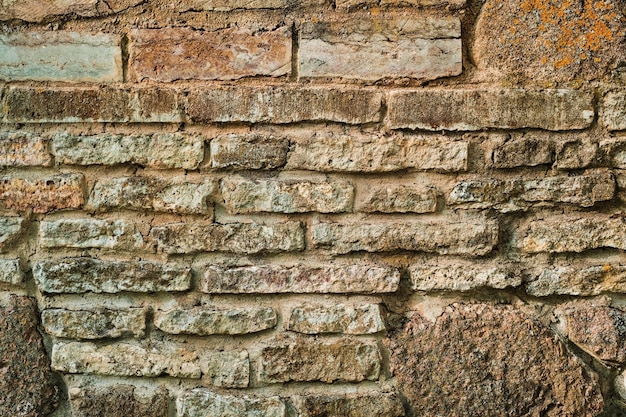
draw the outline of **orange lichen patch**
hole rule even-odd
[[[83,185],[83,177],[78,175],[71,175],[67,174],[41,179],[32,180],[12,177],[4,177],[0,179],[0,206],[20,212],[31,211],[35,213],[45,213],[61,209],[80,208],[84,204]]]

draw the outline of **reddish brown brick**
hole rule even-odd
[[[84,196],[83,192],[84,180],[82,174],[63,174],[35,179],[13,176],[0,177],[0,206],[13,210],[20,211],[31,210],[36,213],[45,213],[56,210],[76,208],[80,208],[84,203]]]

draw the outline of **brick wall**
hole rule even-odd
[[[0,377],[0,417],[186,417],[617,416],[626,413],[626,191],[626,21],[619,0],[552,1],[514,0],[94,0],[4,0],[0,6]]]

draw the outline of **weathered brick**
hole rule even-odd
[[[380,374],[381,362],[381,355],[378,344],[345,338],[332,342],[321,342],[302,337],[290,339],[279,340],[262,350],[259,373],[259,381],[269,383],[296,381],[319,381],[329,383],[336,381],[351,382],[358,382],[366,380],[377,380]]]
[[[530,281],[526,289],[529,294],[538,297],[554,295],[569,295],[592,296],[604,293],[626,293],[626,265],[610,264],[599,265],[557,265],[544,268],[534,277]]]
[[[266,294],[279,293],[391,293],[397,291],[400,280],[400,271],[394,268],[374,265],[357,265],[309,266],[303,265],[289,266],[261,265],[257,266],[226,268],[211,266],[207,268],[199,285],[202,292],[209,293],[262,293]]]
[[[587,141],[587,143],[583,143],[581,147],[576,150],[580,153],[584,153],[586,147],[593,147],[594,151],[593,153],[587,152],[591,154],[589,159],[594,158],[588,164],[601,163],[613,168],[626,169],[626,141],[621,138],[609,138],[598,142]]]
[[[312,241],[315,247],[329,249],[332,253],[341,254],[358,251],[379,252],[402,250],[430,252],[442,254],[481,256],[491,252],[498,241],[498,225],[497,221],[480,216],[470,216],[461,218],[441,218],[430,220],[418,220],[410,222],[361,223],[357,224],[320,223],[313,226],[312,233]]]
[[[203,32],[186,28],[133,30],[130,34],[130,67],[133,80],[138,81],[147,79],[160,82],[169,82],[177,80],[230,80],[254,76],[269,76],[276,77],[288,75],[291,69],[291,30],[285,26],[274,30],[253,34],[248,28],[230,28],[213,32]]]
[[[471,131],[489,128],[513,129],[526,128],[539,128],[553,131],[583,129],[589,127],[594,119],[595,111],[593,101],[593,94],[589,91],[567,90],[563,89],[557,90],[508,89],[502,90],[461,90],[424,89],[409,91],[395,91],[390,93],[388,97],[389,112],[387,122],[388,126],[394,129],[403,128],[433,130],[462,130]]]
[[[17,132],[0,132],[0,166],[5,167],[38,166],[48,166],[52,164],[51,154],[48,150],[48,140],[34,134],[19,131]]]
[[[3,249],[14,241],[18,237],[22,230],[23,219],[19,217],[8,217],[0,216],[0,250]]]
[[[408,6],[406,5],[419,7],[428,6],[446,6],[452,8],[461,8],[465,6],[467,0],[336,0],[336,7],[339,9],[348,9],[366,6]]]
[[[496,146],[492,153],[491,158],[493,167],[502,169],[526,166],[534,166],[552,164],[555,159],[555,142],[548,137],[540,137],[530,134],[521,134],[513,133],[508,135],[504,142]]]
[[[46,333],[55,337],[78,339],[91,339],[114,338],[127,336],[140,337],[144,336],[146,325],[146,311],[140,308],[115,310],[107,309],[83,310],[47,309],[42,311],[41,316],[42,325]]]
[[[601,117],[603,126],[612,131],[622,130],[626,130],[626,92],[622,90],[617,91],[612,91],[606,94],[603,100],[602,113]]]
[[[293,169],[302,169],[326,172],[389,172],[407,169],[426,170],[434,170],[447,172],[466,171],[468,164],[468,143],[459,141],[451,141],[442,137],[430,138],[415,136],[369,136],[337,135],[323,133],[301,140],[295,140],[287,162],[286,168]]]
[[[75,15],[83,17],[101,16],[122,11],[138,4],[142,0],[109,0],[105,2],[97,0],[78,0],[69,2],[65,0],[51,0],[43,3],[38,0],[13,0],[3,2],[0,6],[0,21],[5,20],[18,19],[30,22],[39,22],[61,16],[71,16]]]
[[[277,137],[273,135],[263,135],[254,133],[252,134],[236,134],[222,135],[210,141],[210,162],[212,168],[251,169],[273,169],[282,167],[286,164],[289,147],[289,139],[282,137]]]
[[[457,75],[462,72],[461,28],[460,20],[454,17],[438,18],[431,17],[420,19],[404,17],[381,19],[351,19],[347,21],[331,22],[306,22],[302,25],[298,52],[299,64],[299,75],[306,78],[313,77],[336,77],[374,81],[386,78],[415,78],[425,80]]]
[[[40,246],[44,248],[100,248],[124,250],[135,250],[143,248],[144,244],[143,238],[134,224],[123,220],[72,219],[63,219],[54,221],[44,221],[40,222],[39,240]]]
[[[73,417],[123,417],[129,415],[147,417],[168,417],[168,397],[167,390],[161,386],[152,392],[144,392],[131,385],[123,385],[103,386],[86,384],[86,386],[72,387],[68,389]]]
[[[547,252],[551,253],[578,252],[600,248],[613,248],[626,250],[626,222],[624,218],[600,214],[588,214],[583,216],[579,215],[556,215],[548,216],[542,219],[533,219],[520,226],[516,239],[517,247],[528,253]]]
[[[603,156],[596,139],[587,135],[570,137],[562,142],[556,144],[556,167],[560,169],[579,169],[597,166],[601,166],[603,161]]]
[[[297,251],[304,249],[304,231],[300,222],[286,222],[282,224],[264,225],[255,223],[229,224],[201,224],[179,223],[153,227],[150,232],[150,241],[156,246],[158,250],[167,253],[186,253],[219,251],[250,254],[264,252]]]
[[[154,322],[156,327],[167,333],[174,334],[187,334],[204,335],[223,334],[234,335],[260,332],[274,327],[277,322],[277,316],[275,310],[268,307],[221,309],[201,307],[187,310],[158,311],[155,315]]]
[[[122,177],[97,181],[92,189],[86,209],[100,212],[120,208],[135,210],[151,210],[159,212],[167,212],[185,214],[197,214],[212,215],[213,209],[211,198],[217,187],[217,182],[206,178],[201,182],[191,180],[186,177],[178,177],[166,180],[156,177]]]
[[[41,291],[48,293],[82,293],[90,291],[97,293],[116,293],[124,291],[137,292],[150,292],[183,291],[190,289],[192,275],[190,268],[171,264],[161,264],[144,261],[130,261],[122,262],[106,261],[90,258],[80,257],[82,258],[66,258],[59,260],[50,260],[36,262],[33,267],[33,274]]]
[[[188,10],[226,11],[232,11],[240,9],[248,10],[261,9],[286,9],[298,7],[306,7],[326,5],[325,0],[187,0],[183,2],[176,2],[179,7]]]
[[[52,144],[52,150],[57,163],[76,165],[112,165],[130,163],[148,166],[154,168],[180,168],[192,170],[197,168],[204,158],[204,142],[202,138],[196,136],[179,133],[165,133],[146,136],[128,135],[104,134],[89,136],[77,136],[65,133],[53,135]]]
[[[220,186],[224,206],[231,213],[277,212],[284,213],[318,212],[325,213],[337,213],[351,211],[353,202],[354,188],[350,183],[344,180],[322,180],[277,179],[265,180],[230,176],[221,179]]]
[[[400,396],[394,393],[371,392],[373,393],[360,394],[334,395],[330,394],[326,395],[309,395],[305,397],[295,397],[294,402],[299,413],[299,417],[364,417],[368,416],[385,417],[404,417],[405,413]]]
[[[0,283],[6,283],[15,285],[23,282],[23,275],[21,270],[19,266],[19,260],[15,259],[11,259],[9,260],[0,260]]]
[[[308,305],[294,308],[291,313],[287,329],[295,332],[308,334],[335,333],[351,334],[355,335],[376,333],[385,330],[385,325],[381,315],[380,305],[374,304],[354,305],[356,306],[339,304],[332,306],[316,306]]]
[[[370,186],[361,188],[355,205],[357,211],[361,212],[402,213],[426,213],[435,212],[437,208],[437,190],[433,187],[418,185],[400,185],[390,184],[386,186]]]
[[[374,90],[360,89],[342,89],[322,87],[305,87],[293,88],[281,86],[261,87],[214,87],[208,90],[195,89],[188,92],[188,114],[193,122],[227,122],[272,123],[282,124],[306,121],[327,121],[354,124],[377,122],[381,119],[382,94]]]
[[[31,80],[38,81],[96,82],[122,82],[122,52],[120,44],[120,36],[105,34],[92,34],[69,32],[48,31],[41,33],[32,32],[9,34],[0,34],[0,79],[15,81]]]
[[[204,388],[196,388],[182,394],[177,400],[177,412],[179,417],[203,417],[207,416],[218,417],[255,417],[259,416],[270,417],[285,417],[286,406],[279,396],[269,397],[233,396],[214,393]]]
[[[0,206],[9,209],[22,212],[30,210],[35,213],[45,213],[57,210],[81,208],[84,203],[84,178],[82,174],[62,174],[32,179],[28,177],[10,176],[0,176]]]
[[[131,117],[131,122],[148,123],[179,123],[185,121],[183,106],[181,102],[179,94],[174,90],[162,88],[151,88],[145,88],[132,90],[129,105],[132,112]]]
[[[510,287],[519,287],[522,283],[522,278],[519,269],[516,265],[500,264],[496,265],[492,264],[472,263],[456,261],[452,263],[437,262],[436,264],[426,264],[422,263],[411,265],[409,271],[412,290],[418,291],[468,291],[481,288],[491,288],[502,289]]]

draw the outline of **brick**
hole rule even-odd
[[[553,295],[595,296],[604,293],[626,293],[626,265],[607,263],[602,265],[558,265],[546,267],[531,278],[526,290],[531,296],[542,297]]]
[[[131,92],[130,102],[129,106],[132,111],[131,118],[132,122],[147,123],[177,123],[186,122],[182,104],[178,93],[174,90],[162,88],[144,88],[142,89],[136,89]]]
[[[185,392],[177,399],[177,415],[180,417],[203,417],[207,416],[218,417],[255,417],[259,416],[270,417],[286,417],[286,406],[279,396],[267,397],[237,396],[214,393],[204,388],[195,388],[195,389]]]
[[[30,22],[38,22],[50,17],[57,15],[74,14],[81,16],[96,16],[98,0],[82,0],[67,2],[60,0],[54,0],[44,3],[34,0],[19,1],[3,2],[0,11],[0,21],[5,20],[18,19]]]
[[[13,285],[21,284],[23,281],[23,274],[19,266],[19,260],[15,259],[9,259],[7,260],[0,260],[0,283],[12,284]]]
[[[400,279],[400,271],[394,268],[374,265],[361,265],[310,266],[304,265],[287,266],[267,265],[227,268],[212,266],[207,268],[199,285],[201,291],[207,293],[232,293],[236,294],[257,293],[265,294],[282,293],[362,293],[366,294],[391,293],[398,290]]]
[[[620,90],[618,91],[613,91],[606,94],[603,100],[601,117],[602,125],[611,131],[626,130],[626,91]]]
[[[381,119],[382,94],[374,90],[358,89],[342,89],[322,87],[301,87],[297,88],[280,86],[264,87],[214,87],[209,90],[196,89],[189,91],[187,112],[192,122],[233,122],[285,124],[306,121],[324,121],[354,124],[377,122]]]
[[[519,287],[522,283],[522,276],[518,266],[513,264],[487,264],[456,261],[452,263],[437,262],[436,264],[428,264],[420,263],[409,266],[409,271],[411,287],[414,291],[469,291],[482,288],[490,288],[503,289],[511,287]]]
[[[338,135],[321,133],[303,140],[295,140],[291,151],[286,168],[312,170],[326,172],[392,172],[406,169],[425,170],[433,170],[445,172],[466,171],[468,166],[468,143],[464,142],[447,140],[442,137],[430,138],[411,136],[372,136]]]
[[[555,142],[548,137],[540,137],[530,134],[520,134],[512,133],[506,139],[504,143],[500,144],[493,150],[491,158],[493,167],[501,169],[513,168],[525,166],[551,165],[555,159]]]
[[[143,248],[144,244],[142,235],[138,231],[135,225],[124,220],[71,219],[64,219],[55,221],[44,221],[40,222],[39,243],[42,248],[95,248],[125,250],[137,250]]]
[[[506,89],[494,90],[445,90],[424,89],[409,91],[394,91],[388,95],[388,111],[387,125],[393,129],[406,128],[410,129],[475,131],[490,128],[510,129],[537,128],[554,131],[584,129],[590,126],[594,118],[595,112],[593,101],[593,94],[589,91],[567,90],[563,89],[557,90]]]
[[[158,251],[169,253],[187,253],[220,251],[227,252],[251,254],[265,252],[299,251],[304,249],[304,231],[300,222],[286,222],[282,224],[264,225],[255,223],[205,224],[176,223],[163,226],[153,227],[150,232],[150,241],[156,246]]]
[[[354,339],[345,338],[330,342],[323,342],[312,340],[308,338],[294,338],[276,342],[269,346],[262,349],[258,381],[266,383],[280,383],[292,381],[306,382],[317,381],[331,383],[335,381],[350,382],[359,382],[367,380],[377,380],[380,374],[381,362],[381,354],[378,347],[375,343],[364,342]]]
[[[125,90],[103,87],[104,88],[86,87],[64,88],[49,88],[11,87],[5,96],[6,116],[8,122],[19,123],[64,123],[87,122],[117,122],[122,123],[130,121],[130,112],[129,107],[130,93]]]
[[[120,36],[104,34],[91,34],[72,32],[48,32],[41,33],[31,32],[0,35],[0,79],[12,81],[23,81],[27,80],[40,81],[92,82],[122,82],[122,52],[120,44]]]
[[[277,179],[265,180],[230,176],[224,178],[219,182],[224,206],[231,213],[277,212],[282,213],[300,213],[307,212],[338,213],[351,211],[353,202],[354,188],[349,182],[342,180],[319,180]]]
[[[242,334],[254,333],[273,328],[277,323],[277,316],[275,310],[268,307],[221,309],[201,307],[183,310],[158,311],[155,315],[154,322],[156,327],[167,333],[174,334],[212,335],[217,334],[237,335]]]
[[[29,211],[36,213],[46,213],[57,210],[81,208],[84,203],[84,178],[82,174],[62,174],[34,179],[26,177],[12,176],[0,176],[0,206],[20,212]]]
[[[446,6],[453,9],[465,7],[466,3],[466,0],[336,0],[336,7],[339,9],[349,9],[366,6],[373,6],[375,7],[379,5],[388,7],[393,6],[415,6],[419,7],[438,6]]]
[[[160,82],[170,82],[178,80],[233,80],[245,77],[260,76],[278,77],[288,75],[291,70],[291,29],[283,27],[270,31],[254,33],[249,29],[236,27],[210,32],[198,31],[186,28],[133,30],[130,34],[130,62],[131,78],[136,81],[149,80]]]
[[[556,167],[559,169],[579,169],[597,166],[601,166],[603,161],[602,153],[596,139],[586,135],[576,137],[571,137],[562,142],[557,144],[556,149]]]
[[[298,7],[302,8],[307,7],[327,5],[323,0],[189,0],[182,2],[177,2],[179,7],[189,10],[226,11],[232,11],[241,9],[245,10],[266,9],[286,9]]]
[[[75,165],[113,165],[131,163],[161,169],[171,168],[196,169],[204,158],[204,142],[202,138],[192,135],[177,133],[168,133],[149,135],[145,136],[106,134],[87,136],[77,136],[65,133],[54,134],[52,141],[52,150],[57,163]]]
[[[462,72],[461,26],[459,18],[436,18],[432,17],[419,19],[403,17],[383,19],[354,19],[338,22],[315,22],[309,21],[302,24],[298,54],[299,62],[299,76],[304,78],[327,77],[336,77],[374,81],[386,78],[415,78],[425,80],[457,75]]]
[[[306,334],[337,333],[357,335],[378,333],[385,330],[385,325],[381,313],[380,306],[376,304],[366,304],[353,306],[349,305],[338,304],[333,306],[317,306],[307,305],[294,308],[291,312],[288,325],[288,330]]]
[[[236,134],[222,135],[210,141],[210,163],[212,168],[249,169],[273,169],[283,167],[286,163],[290,144],[287,138],[270,135],[254,134]]]
[[[369,185],[360,189],[357,200],[355,204],[357,211],[372,213],[378,212],[383,213],[431,213],[437,211],[437,190],[433,187],[418,185],[400,185],[390,184],[386,186]]]
[[[362,223],[356,224],[320,223],[313,226],[312,233],[312,241],[315,248],[327,249],[336,254],[342,254],[359,251],[374,252],[384,252],[401,250],[427,252],[442,254],[478,256],[486,255],[492,251],[498,242],[498,222],[481,216],[470,216],[462,218],[441,218],[429,220],[420,220],[409,222]]]
[[[225,351],[203,352],[200,356],[200,367],[203,374],[203,378],[213,386],[229,388],[244,388],[248,387],[250,378],[250,365],[248,352],[244,350],[239,351]]]
[[[22,228],[23,219],[20,217],[10,217],[0,216],[0,250],[4,249],[7,246],[14,242],[16,238],[21,234]]]
[[[152,392],[145,392],[131,385],[119,385],[107,386],[87,385],[78,387],[70,387],[68,391],[73,417],[124,417],[128,415],[147,417],[167,417],[169,400],[167,390],[161,386]]]
[[[0,132],[0,166],[5,167],[40,166],[50,166],[52,162],[51,154],[48,150],[48,140],[36,135],[25,132]]]
[[[161,264],[144,261],[104,261],[91,258],[81,257],[36,262],[33,267],[33,275],[41,291],[48,293],[82,293],[86,292],[105,293],[116,293],[126,291],[144,293],[174,291],[185,291],[190,289],[192,274],[190,268],[171,264]]]
[[[584,216],[576,215],[556,215],[548,216],[542,219],[534,219],[520,226],[516,239],[517,247],[528,253],[535,253],[546,252],[550,253],[581,252],[588,250],[600,248],[612,248],[626,250],[626,221],[621,217],[614,217],[602,214],[588,214]]]
[[[41,316],[42,325],[46,333],[54,337],[78,339],[92,339],[115,338],[130,336],[139,338],[144,336],[146,325],[146,311],[140,308],[116,310],[107,309],[85,310],[47,309],[42,311]]]
[[[369,416],[384,417],[405,417],[404,408],[400,396],[394,393],[372,392],[373,393],[358,394],[334,395],[330,394],[314,395],[293,398],[300,417],[365,417]]]
[[[210,179],[205,179],[201,182],[190,180],[185,177],[176,177],[167,180],[155,177],[137,177],[121,177],[97,181],[92,189],[86,209],[99,212],[122,208],[141,211],[148,210],[184,214],[195,214],[212,215],[213,210],[212,197],[217,188],[217,182]]]

